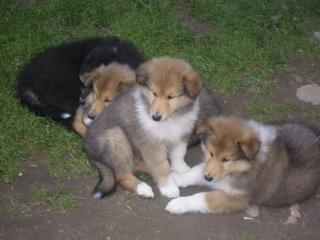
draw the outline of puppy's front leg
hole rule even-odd
[[[190,171],[191,168],[185,163],[184,158],[187,148],[187,142],[185,142],[181,141],[171,149],[170,155],[169,157],[171,162],[171,166],[172,170],[176,172],[183,173]]]
[[[172,179],[170,166],[168,161],[166,157],[167,156],[165,147],[160,146],[158,148],[154,147],[150,148],[150,149],[154,150],[152,152],[147,150],[148,148],[141,152],[143,158],[146,163],[149,172],[157,184],[161,194],[169,198],[175,198],[179,196],[179,189]]]
[[[180,187],[185,187],[195,185],[207,185],[207,181],[205,181],[204,176],[204,171],[205,163],[201,163],[193,167],[189,172],[183,173],[172,173],[172,176],[175,183]]]
[[[248,206],[249,198],[245,195],[229,195],[222,191],[215,191],[211,192],[204,192],[196,194],[186,197],[180,197],[172,200],[167,204],[166,209],[169,212],[173,214],[181,214],[189,212],[199,212],[206,213],[210,212],[215,213],[229,213],[237,211],[244,209]]]

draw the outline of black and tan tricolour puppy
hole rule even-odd
[[[142,161],[146,164],[148,171],[152,176],[157,184],[162,195],[172,198],[179,196],[179,189],[173,181],[171,174],[171,168],[176,171],[183,172],[190,170],[189,166],[183,161],[189,137],[193,132],[195,123],[199,116],[218,115],[220,110],[211,94],[203,88],[203,84],[196,73],[189,64],[182,60],[168,57],[160,57],[151,60],[141,65],[137,71],[137,85],[114,100],[95,122],[91,124],[85,139],[85,149],[94,165],[99,169],[101,179],[96,187],[94,197],[99,198],[108,193],[113,192],[117,182],[126,189],[135,192],[142,197],[154,197],[153,191],[150,186],[139,180],[133,175],[134,165]]]
[[[315,192],[320,183],[320,134],[310,128],[300,124],[265,125],[252,121],[247,121],[229,117],[210,118],[198,126],[198,133],[202,135],[202,148],[204,152],[204,162],[192,168],[188,173],[183,174],[175,173],[173,177],[178,186],[184,187],[192,185],[204,185],[214,189],[210,192],[203,192],[191,196],[178,198],[170,201],[165,210],[175,214],[180,214],[188,212],[199,212],[228,213],[244,209],[250,204],[257,205],[277,206],[286,205],[303,200]]]
[[[80,41],[71,42],[48,48],[36,56],[27,64],[23,68],[18,78],[18,96],[22,104],[26,105],[33,112],[41,116],[47,116],[60,123],[68,127],[72,126],[73,119],[79,104],[79,98],[83,88],[89,85],[86,81],[91,72],[95,70],[102,65],[107,66],[113,62],[127,65],[134,70],[144,61],[143,56],[133,44],[121,40],[115,37],[108,38],[92,38]]]

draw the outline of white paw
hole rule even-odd
[[[136,192],[139,196],[146,198],[154,198],[154,194],[151,187],[145,183],[144,182],[140,182],[142,183],[139,183],[137,187]]]
[[[171,200],[167,205],[165,209],[165,210],[171,213],[172,214],[182,214],[187,212],[187,207],[183,199],[184,198],[178,198]]]
[[[94,199],[101,199],[103,197],[104,193],[101,191],[97,191],[97,193],[96,191],[92,197]]]
[[[160,193],[164,196],[168,197],[169,198],[175,198],[179,197],[179,189],[176,185],[171,178],[170,178],[167,184],[162,186],[159,186]]]
[[[181,161],[174,161],[174,162],[171,167],[174,172],[183,173],[185,173],[191,170],[191,168],[186,164],[184,160],[179,160]]]

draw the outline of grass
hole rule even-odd
[[[56,209],[60,212],[64,214],[70,213],[76,206],[75,202],[73,199],[69,190],[65,188],[60,188],[56,190],[53,190],[49,188],[45,188],[44,187],[40,188],[34,188],[33,191],[33,205],[41,205],[45,206],[49,205],[49,209],[53,208],[52,207]]]
[[[214,88],[222,95],[246,90],[255,95],[272,90],[271,76],[275,69],[290,59],[300,57],[316,58],[315,50],[319,45],[310,39],[311,32],[320,27],[319,16],[319,2],[310,0],[304,1],[268,1],[264,0],[246,1],[191,1],[142,1],[110,0],[107,5],[103,0],[90,1],[78,0],[60,0],[35,3],[24,6],[17,5],[8,0],[0,1],[0,19],[5,24],[0,24],[0,42],[1,46],[0,57],[0,143],[0,183],[8,183],[24,170],[24,166],[30,162],[39,161],[49,165],[52,177],[68,178],[81,173],[91,173],[87,158],[83,152],[80,138],[49,120],[35,116],[20,105],[15,97],[16,77],[22,66],[33,56],[48,46],[85,37],[115,35],[134,42],[145,53],[146,57],[169,55],[186,59],[194,66],[209,87]],[[181,24],[181,19],[176,15],[175,8],[176,4],[184,4],[192,16],[213,26],[217,30],[212,33],[204,35],[193,34],[187,27]],[[269,111],[276,107],[272,106],[270,110],[259,110],[265,103],[258,102],[254,104],[249,103],[249,107],[254,114],[267,117]],[[318,113],[311,112],[312,117]],[[37,157],[41,152],[43,157]]]
[[[273,122],[285,119],[290,119],[291,117],[291,113],[294,111],[298,110],[296,105],[293,103],[288,102],[286,103],[276,103],[266,100],[260,99],[256,99],[246,103],[248,109],[250,113],[256,120],[264,122]]]
[[[180,3],[186,5],[189,10],[189,14],[213,26],[217,30],[208,36],[202,48],[213,66],[215,66],[211,80],[214,85],[226,92],[232,91],[244,86],[251,88],[255,92],[262,92],[269,86],[266,83],[269,79],[270,74],[277,65],[285,63],[289,59],[298,58],[303,56],[307,56],[311,58],[316,58],[318,54],[314,50],[317,44],[315,41],[310,40],[311,31],[319,28],[320,2],[312,0],[302,1],[277,1],[257,0],[253,1],[239,0],[241,1],[233,0],[229,1],[217,0],[201,1],[187,0]],[[228,79],[227,84],[225,79]]]

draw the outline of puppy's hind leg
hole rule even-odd
[[[121,186],[128,190],[136,193],[137,195],[148,198],[153,198],[154,194],[151,187],[145,183],[140,181],[133,175],[134,167],[134,155],[129,141],[124,131],[118,127],[107,130],[106,139],[106,144],[108,147],[108,160],[117,181]]]
[[[116,188],[116,184],[114,176],[112,171],[109,167],[104,164],[96,161],[92,164],[98,169],[100,177],[99,175],[99,177],[100,179],[94,190],[93,197],[93,198],[98,199],[100,199],[107,195],[108,195],[114,192]]]
[[[129,173],[125,175],[119,180],[119,184],[124,188],[130,191],[134,192],[138,195],[145,198],[154,198],[154,194],[151,187],[147,184],[137,179],[132,173]]]

